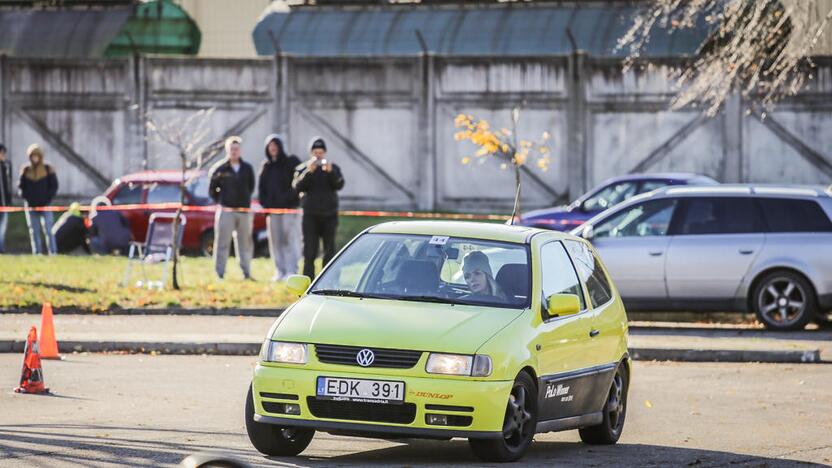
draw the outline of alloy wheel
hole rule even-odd
[[[769,280],[760,290],[758,301],[758,310],[773,323],[784,326],[792,325],[800,319],[806,306],[806,293],[801,285],[787,277],[776,277]]]
[[[622,420],[622,416],[624,412],[625,401],[623,397],[624,387],[624,382],[621,373],[616,373],[614,377],[606,407],[608,414],[610,429],[614,432],[619,431]]]
[[[532,429],[529,423],[532,417],[527,406],[528,394],[527,389],[522,385],[517,385],[512,389],[507,407],[505,420],[503,428],[503,434],[507,444],[511,446],[518,446],[522,444]]]

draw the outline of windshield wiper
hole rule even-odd
[[[435,296],[425,295],[401,295],[397,296],[390,297],[391,299],[400,300],[410,301],[429,302],[435,303],[458,304],[465,304],[465,303],[452,298],[448,298]]]
[[[322,289],[318,290],[311,291],[312,294],[315,294],[331,296],[347,297],[368,298],[385,299],[388,297],[383,296],[365,293],[361,293],[349,290],[343,289]]]

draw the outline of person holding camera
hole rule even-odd
[[[302,222],[304,263],[303,274],[313,279],[315,273],[314,262],[319,252],[319,242],[323,241],[323,265],[327,264],[335,255],[335,239],[338,222],[338,191],[342,189],[345,182],[339,167],[327,159],[327,149],[324,140],[315,136],[310,143],[310,160],[297,167],[292,185],[299,194],[303,215]]]

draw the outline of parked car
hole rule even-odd
[[[686,173],[658,173],[654,174],[634,174],[608,179],[569,205],[531,211],[522,215],[518,224],[560,231],[566,231],[576,228],[595,215],[624,201],[635,195],[648,192],[665,186],[686,185],[715,185],[719,183],[708,176]]]
[[[536,433],[577,429],[582,440],[591,444],[615,444],[623,431],[630,378],[626,314],[615,288],[588,241],[567,234],[522,227],[469,222],[413,221],[378,224],[361,233],[330,262],[311,286],[309,277],[294,275],[288,279],[289,290],[303,296],[276,320],[265,339],[244,407],[249,439],[257,450],[271,456],[297,455],[306,448],[317,431],[382,438],[467,438],[474,453],[485,461],[514,461],[523,456]],[[465,265],[468,280],[455,275]]]
[[[104,194],[115,205],[178,203],[180,199],[179,185],[181,178],[181,171],[146,171],[130,174],[115,180]],[[209,257],[213,253],[214,223],[214,211],[189,211],[185,213],[187,220],[183,236],[182,246],[184,250],[196,251]],[[208,207],[216,204],[208,195],[209,180],[205,171],[191,171],[186,174],[186,178],[189,182],[185,199],[185,205],[204,206]],[[144,242],[150,215],[155,212],[174,212],[176,209],[127,209],[122,212],[129,221],[134,240]],[[266,231],[265,214],[256,211],[262,208],[254,199],[251,207],[255,211],[254,218],[253,235],[257,252],[261,251],[266,244]]]
[[[601,255],[620,290],[627,308],[631,310],[683,310],[754,311],[757,317],[767,328],[779,330],[801,329],[811,320],[824,320],[832,305],[832,193],[821,188],[804,187],[723,185],[708,187],[672,187],[638,196],[589,220],[585,225],[572,231],[591,241]]]

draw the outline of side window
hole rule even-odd
[[[583,202],[582,207],[585,211],[603,210],[622,202],[631,197],[636,193],[636,184],[632,182],[620,182],[622,183],[613,184],[603,188],[597,193]]]
[[[599,261],[587,245],[576,241],[564,241],[567,249],[574,262],[576,268],[581,279],[587,288],[593,308],[600,306],[612,299],[612,290],[608,279],[601,266]]]
[[[120,205],[137,204],[141,203],[141,198],[142,188],[139,184],[129,183],[121,186],[112,201],[112,205]]]
[[[640,187],[638,192],[639,194],[644,193],[658,189],[666,186],[669,184],[665,181],[661,180],[655,180],[651,181],[646,181],[642,183]]]
[[[563,246],[560,242],[551,242],[541,247],[541,258],[542,290],[544,299],[553,294],[574,294],[578,296],[580,300],[582,310],[586,308],[584,296],[574,268]]]
[[[180,200],[180,192],[179,185],[173,184],[154,184],[149,187],[147,198],[147,204],[160,203],[178,203]]]
[[[593,228],[595,238],[610,237],[627,237],[660,236],[666,235],[677,201],[673,199],[662,199],[640,203],[620,212],[601,222]]]
[[[762,232],[762,220],[758,218],[758,214],[752,199],[748,197],[710,197],[708,198],[690,198],[685,201],[685,209],[677,230],[674,234],[685,235],[726,234]]]
[[[811,200],[763,198],[758,200],[765,219],[771,232],[827,232],[832,231],[832,222],[817,202]]]

